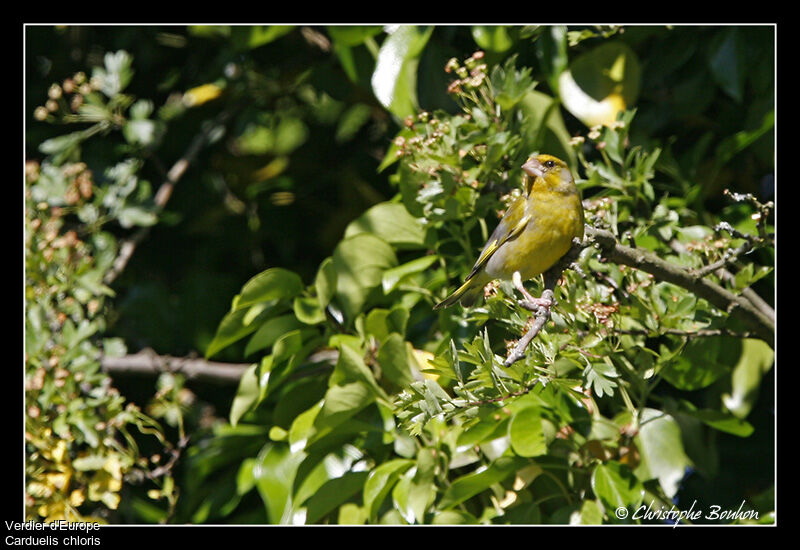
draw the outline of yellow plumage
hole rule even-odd
[[[464,308],[472,305],[488,282],[495,279],[511,279],[516,271],[523,281],[532,278],[551,268],[570,248],[573,238],[583,238],[584,218],[580,197],[567,164],[552,155],[541,154],[530,158],[523,166],[524,176],[524,192],[510,207],[485,245],[472,271],[458,289],[433,308],[438,309],[450,306],[459,300]]]

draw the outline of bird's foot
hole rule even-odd
[[[545,291],[541,298],[535,298],[525,289],[519,272],[515,272],[512,276],[512,281],[514,286],[523,296],[523,300],[518,300],[518,304],[524,308],[535,313],[540,311],[549,313],[550,308],[556,303],[551,292]]]
[[[548,312],[552,306],[557,305],[554,299],[549,297],[535,298],[529,295],[524,300],[518,300],[519,305],[524,308],[535,313],[539,313],[542,310]]]
[[[534,321],[524,336],[519,340],[514,348],[508,356],[504,364],[507,367],[524,357],[525,351],[533,338],[540,332],[544,325],[550,317],[550,308],[556,304],[552,290],[546,288],[541,298],[528,300],[519,300],[520,305],[533,312]]]

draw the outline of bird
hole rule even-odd
[[[521,304],[531,309],[541,306],[549,308],[551,301],[534,298],[526,291],[522,283],[548,270],[571,249],[573,238],[583,239],[584,229],[584,214],[579,193],[568,165],[557,157],[547,154],[532,154],[522,166],[523,176],[523,193],[512,203],[483,248],[473,268],[460,287],[434,306],[435,310],[446,308],[458,302],[464,307],[472,307],[486,284],[496,279],[507,280],[511,279],[515,288],[526,298]]]

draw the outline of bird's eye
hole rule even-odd
[[[544,165],[546,168],[551,169],[555,167],[555,162],[551,160],[549,160],[545,162]]]

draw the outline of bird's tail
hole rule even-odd
[[[486,283],[482,277],[473,277],[467,279],[462,285],[451,294],[432,308],[436,310],[448,307],[459,301],[463,307],[471,307],[477,299]]]

